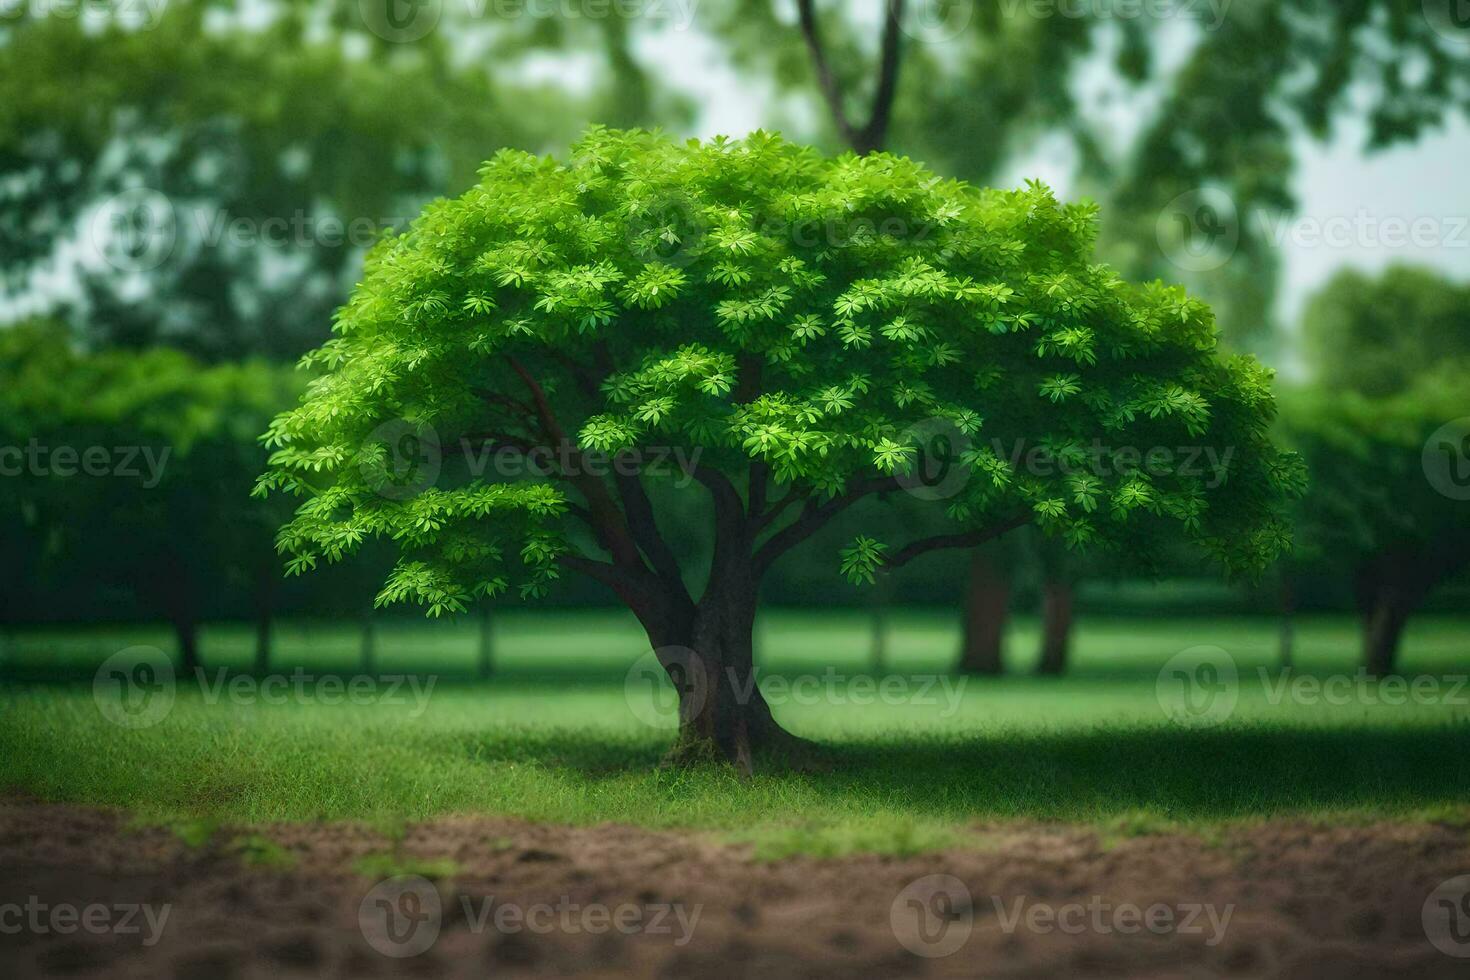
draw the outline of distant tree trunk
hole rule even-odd
[[[363,614],[361,618],[361,640],[360,669],[363,674],[371,676],[376,674],[377,644],[376,627],[370,606]]]
[[[492,610],[487,600],[482,606],[480,618],[477,672],[480,678],[489,678],[494,672],[494,623]]]
[[[1390,551],[1376,556],[1356,570],[1354,588],[1362,624],[1364,669],[1371,675],[1384,676],[1395,672],[1400,643],[1410,615],[1419,607],[1437,585],[1457,572],[1470,558],[1462,548],[1426,548]]]
[[[1294,664],[1296,596],[1294,585],[1290,578],[1283,574],[1280,585],[1280,593],[1279,663],[1283,669],[1290,669]]]
[[[258,578],[255,593],[255,635],[254,672],[258,675],[268,674],[271,666],[273,631],[273,613],[276,584],[276,579],[272,569]]]
[[[964,607],[963,636],[959,668],[964,673],[997,675],[1003,672],[1002,651],[1010,597],[1010,583],[996,568],[993,558],[984,549],[976,549],[972,554],[969,579]]]
[[[1074,613],[1074,590],[1071,583],[1061,579],[1049,579],[1043,584],[1042,607],[1042,644],[1036,672],[1045,675],[1061,675],[1067,666]]]
[[[893,574],[881,570],[877,576],[870,606],[870,664],[875,674],[880,674],[887,669],[888,654],[887,644],[889,614],[894,587]]]
[[[179,657],[180,673],[188,675],[194,675],[202,666],[199,650],[198,623],[193,615],[185,613],[177,613],[173,620],[173,624]]]

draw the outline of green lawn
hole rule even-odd
[[[743,782],[722,768],[658,771],[672,722],[651,714],[652,688],[624,681],[643,648],[631,619],[603,613],[508,613],[497,619],[497,677],[483,684],[469,678],[477,636],[474,623],[389,622],[378,632],[379,670],[434,673],[434,686],[419,703],[407,686],[352,704],[219,698],[181,683],[168,715],[151,727],[128,730],[102,716],[89,683],[16,679],[0,689],[0,784],[52,799],[120,805],[156,819],[284,820],[363,819],[390,824],[447,812],[487,812],[574,823],[609,821],[700,828],[757,841],[764,853],[914,850],[963,839],[982,821],[1013,818],[1080,821],[1137,829],[1292,815],[1333,819],[1470,817],[1470,691],[1442,678],[1470,671],[1470,619],[1426,618],[1409,635],[1404,671],[1439,684],[1389,703],[1372,683],[1341,688],[1335,698],[1277,696],[1274,622],[1252,619],[1085,621],[1079,633],[1074,675],[1062,680],[1018,677],[961,680],[946,673],[958,639],[951,618],[906,611],[891,618],[891,695],[866,704],[868,622],[860,613],[776,613],[766,616],[758,646],[778,717],[794,730],[831,746],[831,770],[809,774],[762,774]],[[1155,689],[1160,666],[1175,653],[1200,644],[1224,648],[1238,665],[1237,708],[1217,726],[1185,727],[1168,720]],[[59,664],[87,678],[100,660],[133,643],[167,644],[166,633],[111,631],[21,634],[6,639],[6,668],[19,677]],[[278,668],[351,672],[358,656],[356,628],[288,623],[279,631]],[[1348,619],[1306,619],[1299,625],[1298,676],[1352,675],[1356,636]],[[203,654],[210,664],[246,664],[251,640],[244,627],[208,630]],[[1019,654],[1034,647],[1035,624],[1020,622],[1012,646]],[[781,685],[809,677],[794,696]]]

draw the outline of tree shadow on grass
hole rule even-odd
[[[851,813],[884,812],[959,821],[1011,818],[1087,821],[1144,811],[1179,821],[1377,811],[1386,814],[1456,807],[1470,817],[1470,724],[1437,727],[1309,729],[1265,725],[1199,730],[1108,728],[1082,732],[830,743],[823,747],[831,768],[817,772],[759,772],[747,791],[759,793],[783,783],[799,783],[800,799],[825,803]],[[662,748],[643,739],[607,740],[565,731],[502,739],[471,740],[477,758],[538,763],[592,783],[653,770]]]

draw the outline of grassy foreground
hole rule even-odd
[[[1297,670],[1283,675],[1274,665],[1275,624],[1265,620],[1091,621],[1082,628],[1072,677],[964,679],[945,673],[957,641],[952,624],[913,612],[893,617],[889,664],[877,671],[867,661],[868,623],[860,614],[775,613],[767,618],[761,640],[764,684],[782,722],[830,746],[830,771],[737,778],[720,768],[660,772],[655,766],[671,735],[672,718],[645,677],[627,672],[643,650],[635,627],[621,616],[577,613],[501,616],[497,626],[497,677],[485,683],[468,679],[476,642],[473,625],[394,624],[378,637],[380,672],[425,671],[413,684],[364,681],[357,698],[322,682],[323,671],[351,672],[358,640],[353,628],[293,625],[281,631],[277,669],[288,678],[302,665],[301,692],[265,696],[247,679],[233,694],[213,676],[178,683],[167,715],[146,729],[123,728],[104,716],[90,683],[15,680],[0,688],[0,786],[57,800],[124,806],[149,819],[248,822],[358,818],[389,826],[450,811],[501,814],[546,821],[700,828],[756,843],[761,854],[903,852],[976,841],[977,823],[1011,818],[1091,822],[1117,833],[1292,815],[1340,821],[1382,817],[1470,820],[1470,687],[1457,686],[1470,663],[1470,620],[1426,619],[1411,632],[1404,670],[1424,683],[1403,696],[1356,679],[1352,623],[1311,619],[1301,623]],[[1234,711],[1214,725],[1178,725],[1160,707],[1158,669],[1178,651],[1203,643],[1227,650],[1239,669]],[[159,634],[99,632],[11,636],[6,667],[20,676],[42,665],[69,666],[83,676],[122,646],[167,640]],[[206,636],[206,661],[244,665],[250,644],[246,630],[222,628]],[[1022,622],[1012,648],[1029,653],[1035,626]],[[1341,678],[1331,697],[1306,681]]]

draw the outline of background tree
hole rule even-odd
[[[1413,611],[1470,561],[1470,515],[1460,481],[1470,481],[1470,425],[1463,421],[1470,396],[1470,286],[1449,283],[1429,271],[1393,267],[1375,280],[1353,271],[1340,273],[1310,304],[1303,328],[1314,382],[1287,400],[1283,420],[1288,439],[1301,450],[1311,470],[1314,495],[1298,517],[1307,548],[1301,561],[1293,564],[1294,578],[1331,576],[1325,569],[1351,569],[1352,594],[1362,619],[1364,667],[1377,675],[1394,671],[1403,631]]]
[[[48,577],[95,591],[122,590],[173,626],[182,668],[200,666],[199,628],[220,589],[232,587],[249,594],[257,625],[257,665],[268,664],[271,618],[279,579],[279,564],[270,545],[269,528],[283,515],[271,505],[249,499],[249,486],[267,456],[256,440],[259,428],[301,390],[294,374],[256,362],[205,368],[179,351],[77,353],[59,324],[28,324],[0,331],[0,407],[12,431],[24,436],[11,445],[25,454],[7,456],[0,492],[5,497],[6,537],[17,527],[45,544],[32,559]]]
[[[1143,549],[1185,533],[1231,570],[1261,569],[1288,544],[1278,507],[1299,481],[1295,462],[1269,444],[1270,375],[1247,358],[1219,358],[1209,309],[1173,287],[1133,288],[1093,261],[1095,209],[1058,203],[1038,184],[1016,192],[980,191],[886,154],[828,159],[769,135],[680,145],[646,133],[591,130],[563,164],[505,151],[483,167],[481,183],[459,198],[431,206],[407,233],[374,251],[363,284],[337,318],[338,335],[310,359],[324,369],[300,407],[271,424],[272,466],[259,485],[308,497],[279,537],[294,572],[346,557],[372,536],[395,540],[404,554],[379,597],[446,614],[511,587],[539,597],[565,568],[603,581],[636,614],[666,669],[682,678],[679,755],[717,754],[748,770],[753,753],[789,744],[754,683],[752,640],[758,584],[770,565],[859,499],[898,488],[917,451],[900,440],[915,423],[942,414],[963,429],[1043,442],[1064,463],[1048,476],[1020,470],[984,449],[965,456],[974,478],[947,506],[948,532],[893,546],[864,535],[843,552],[843,572],[858,581],[943,547],[972,547],[1028,522],[1080,546]],[[497,445],[554,451],[553,479],[506,483],[450,471],[411,496],[393,489],[383,425],[405,425],[448,446],[464,435]],[[714,557],[702,576],[678,566],[644,486],[650,448],[681,447],[714,506]],[[1087,469],[1083,444],[1104,433],[1235,446],[1231,481],[1211,488],[1183,470]],[[645,470],[603,478],[588,466],[590,452],[626,453]]]

